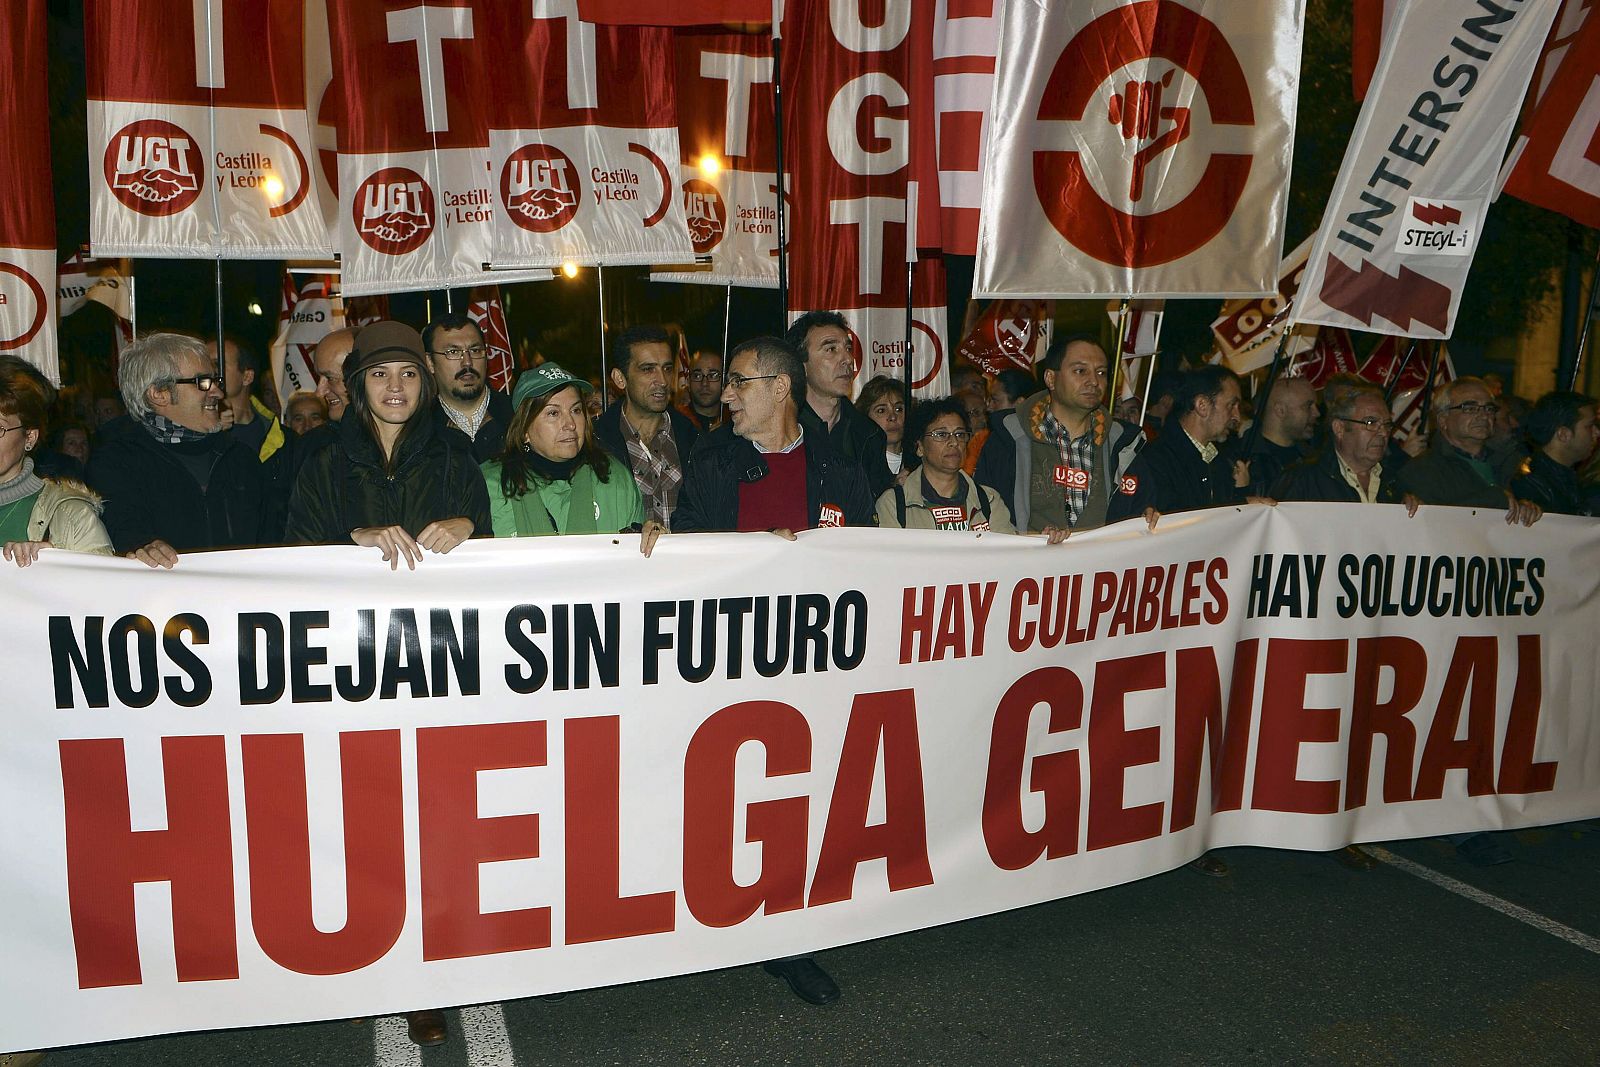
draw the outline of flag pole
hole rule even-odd
[[[1576,388],[1597,308],[1600,304],[1600,256],[1597,256],[1595,268],[1591,276],[1590,296],[1586,313],[1576,348],[1573,366],[1564,387],[1568,391]]]
[[[606,328],[606,311],[603,276],[603,267],[598,261],[595,265],[598,291],[600,373],[600,395],[602,411],[609,407],[609,381],[607,361]]]
[[[1397,368],[1385,387],[1384,398],[1386,406],[1391,404],[1396,391],[1405,371],[1416,353],[1420,339],[1412,338],[1406,352]]]
[[[1431,411],[1434,388],[1442,345],[1439,341],[1434,341],[1431,350],[1428,374],[1424,386],[1422,405],[1420,410],[1419,433],[1428,434],[1428,421]]]
[[[222,260],[219,254],[215,261],[216,344],[217,352],[217,378],[218,388],[226,397],[226,365],[223,315],[224,303],[222,269]]]
[[[1295,323],[1288,323],[1285,327],[1275,351],[1268,375],[1255,404],[1255,415],[1248,435],[1243,444],[1241,455],[1244,460],[1248,461],[1262,430],[1266,408],[1270,400],[1271,390],[1282,366],[1288,343],[1293,333]]]
[[[785,216],[786,189],[784,151],[784,132],[782,98],[782,67],[781,26],[784,0],[773,0],[772,38],[773,60],[773,104],[775,149],[776,231],[779,283],[782,322],[786,324],[789,304],[788,261]]]
[[[733,285],[730,281],[726,287],[724,334],[722,348],[722,358],[725,373],[728,357],[731,327],[731,306]]]
[[[902,357],[903,402],[909,410],[913,389],[912,354],[913,350],[914,308],[914,269],[917,256],[916,218],[918,195],[918,183],[910,180],[907,184],[905,204],[906,216],[906,231],[905,318]]]
[[[1110,369],[1110,376],[1106,401],[1108,409],[1114,417],[1118,382],[1128,330],[1132,296],[1123,297],[1120,307],[1115,356]]]

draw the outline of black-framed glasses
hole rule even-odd
[[[1492,402],[1465,402],[1450,406],[1450,410],[1459,411],[1470,416],[1481,414],[1495,415],[1500,409],[1500,405]]]
[[[924,437],[940,443],[952,440],[962,443],[967,442],[973,436],[970,430],[932,430],[925,433]]]
[[[780,376],[775,374],[752,376],[747,376],[734,374],[727,377],[726,384],[736,390],[741,390],[749,383],[756,381],[772,379]]]
[[[718,370],[701,371],[697,370],[690,372],[689,379],[695,383],[716,382],[721,381],[723,377],[722,371]]]
[[[455,346],[442,350],[430,350],[430,354],[440,357],[453,362],[461,362],[469,358],[476,360],[486,358],[490,347],[485,343],[480,342],[469,346]]]
[[[1336,417],[1341,421],[1362,426],[1370,430],[1380,430],[1385,433],[1392,431],[1395,425],[1393,421],[1373,416],[1364,418],[1342,417]]]
[[[0,439],[3,439],[4,435],[9,432],[18,431],[26,432],[28,427],[21,424],[11,427],[0,426]]]
[[[215,374],[201,374],[188,377],[173,379],[172,385],[188,384],[196,386],[202,392],[208,392],[213,388],[218,386],[220,382],[219,376]]]

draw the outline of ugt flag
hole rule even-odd
[[[1275,292],[1286,208],[1299,79],[1304,0],[1084,0],[1074,3],[1015,2],[1004,6],[976,268],[975,291],[984,296],[1253,296]]]
[[[45,9],[43,0],[15,0],[0,8],[0,84],[8,88],[0,100],[0,140],[8,147],[0,156],[0,314],[0,353],[18,354],[36,366],[53,381],[59,382],[55,303],[56,239],[50,152]]]
[[[1396,12],[1374,82],[1364,105],[1313,246],[1294,321],[1414,337],[1449,338],[1513,123],[1558,4],[1452,4],[1453,17],[1440,18],[1440,4],[1407,4]]]

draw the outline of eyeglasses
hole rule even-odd
[[[1500,405],[1493,403],[1465,402],[1451,406],[1450,410],[1459,411],[1470,416],[1481,414],[1495,415],[1500,409]]]
[[[722,380],[723,374],[719,369],[714,371],[692,371],[689,375],[690,380],[697,383],[712,382],[717,382]]]
[[[469,358],[476,360],[485,358],[489,350],[489,346],[485,343],[478,343],[466,347],[456,346],[437,351],[430,350],[430,354],[435,355],[453,362],[460,362]]]
[[[172,385],[189,384],[194,385],[202,392],[208,392],[213,388],[219,385],[219,377],[214,374],[204,374],[172,380]]]
[[[1359,419],[1348,417],[1336,417],[1341,421],[1348,423],[1360,425],[1370,430],[1380,430],[1386,434],[1394,429],[1394,421],[1375,417],[1368,417]]]
[[[3,438],[6,433],[16,431],[26,432],[27,427],[20,425],[9,427],[0,426],[0,438]]]
[[[776,378],[777,374],[753,376],[746,376],[734,374],[727,377],[726,381],[728,386],[736,390],[741,390],[751,382]]]
[[[963,443],[967,441],[972,437],[972,432],[965,430],[935,430],[925,433],[925,437],[940,443],[952,440]]]

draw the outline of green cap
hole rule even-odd
[[[547,361],[535,368],[525,372],[518,378],[512,394],[513,408],[520,408],[525,399],[541,397],[570,385],[577,386],[582,394],[592,392],[592,386],[587,381],[573,376],[556,363]]]

